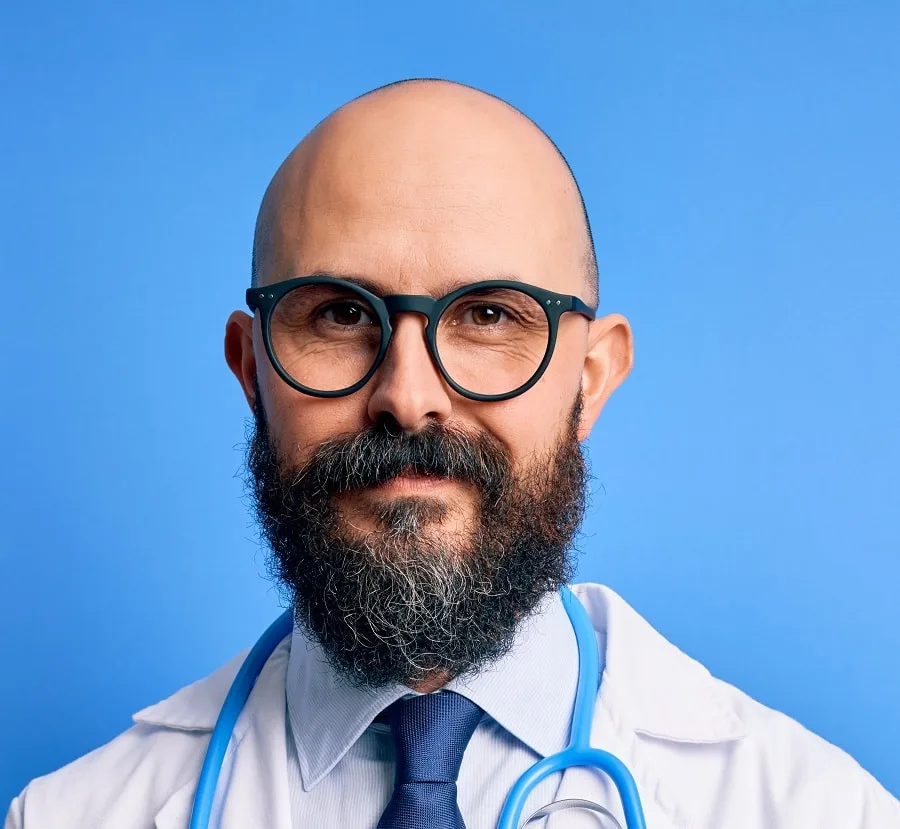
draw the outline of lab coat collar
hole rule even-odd
[[[166,699],[145,708],[131,715],[134,722],[187,731],[211,731],[233,680],[250,649],[248,647],[208,676],[184,687]],[[288,642],[286,638],[278,648],[284,648]],[[264,675],[270,666],[267,662]]]
[[[572,588],[586,608],[596,631],[606,634],[605,665],[601,678],[598,706],[605,709],[613,723],[621,728],[652,738],[683,743],[709,744],[727,742],[743,738],[747,733],[726,692],[726,687],[701,664],[684,653],[660,634],[613,590],[599,584],[580,584]]]

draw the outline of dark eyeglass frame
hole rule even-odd
[[[440,298],[423,295],[393,294],[381,297],[348,280],[322,275],[313,275],[293,278],[262,287],[251,288],[246,291],[246,302],[251,311],[259,311],[264,344],[269,359],[279,376],[294,389],[311,396],[322,398],[335,398],[349,395],[364,387],[380,366],[388,350],[393,332],[390,319],[397,313],[417,313],[426,317],[425,338],[429,354],[444,380],[459,394],[471,400],[489,402],[511,399],[525,392],[536,384],[548,366],[554,350],[561,316],[568,312],[577,313],[591,320],[595,319],[597,310],[575,296],[557,293],[519,281],[489,280],[467,284]],[[509,392],[498,394],[480,394],[466,390],[454,381],[442,364],[436,340],[439,320],[450,305],[464,295],[494,288],[510,289],[522,292],[538,302],[544,311],[549,325],[547,348],[542,360],[532,377],[528,381]],[[272,346],[270,331],[273,312],[278,302],[293,289],[312,284],[334,285],[357,294],[373,309],[379,320],[381,331],[381,342],[372,366],[362,379],[342,390],[326,391],[311,389],[296,381],[282,366]]]

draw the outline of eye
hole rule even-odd
[[[483,326],[496,324],[502,321],[503,317],[508,316],[506,310],[499,305],[479,304],[470,306],[463,315],[464,322],[469,322],[467,318],[471,318],[471,322],[477,326]]]
[[[341,326],[354,326],[373,323],[373,319],[365,308],[358,303],[349,301],[333,302],[324,309],[323,314],[326,320]]]

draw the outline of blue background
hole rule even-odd
[[[665,635],[721,676],[848,750],[893,791],[900,794],[900,625],[898,377],[900,297],[900,9],[896,2],[811,2],[422,4],[6,3],[0,37],[2,112],[3,435],[0,636],[0,799],[127,728],[130,714],[208,672],[255,639],[279,605],[241,491],[246,405],[221,356],[224,319],[244,300],[254,213],[269,177],[292,146],[333,107],[373,87],[407,76],[444,76],[476,85],[508,99],[542,124],[566,152],[583,186],[598,242],[602,310],[626,313],[636,335],[636,369],[603,415],[588,445],[596,478],[579,576],[613,585]]]

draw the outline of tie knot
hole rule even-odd
[[[465,750],[482,716],[482,709],[465,697],[452,691],[441,691],[395,701],[385,712],[391,727],[396,751],[396,784],[404,783],[441,782],[452,783],[456,781]]]

